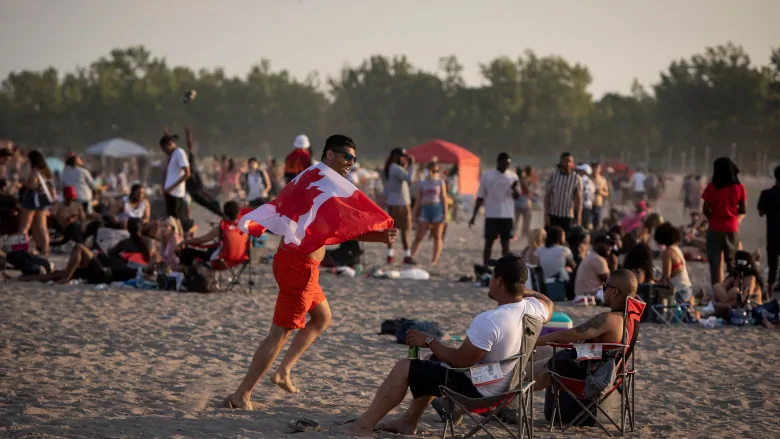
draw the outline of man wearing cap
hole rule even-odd
[[[406,153],[405,149],[395,148],[391,152],[387,160],[382,174],[384,191],[388,214],[393,218],[395,226],[400,232],[404,255],[403,263],[413,265],[417,263],[412,259],[409,235],[412,226],[412,215],[410,186],[414,180],[414,173],[413,169],[414,159]],[[387,263],[391,265],[394,261],[394,251],[391,243],[387,248]]]
[[[285,168],[284,175],[286,183],[290,182],[299,174],[313,164],[310,151],[310,142],[308,137],[302,133],[294,139],[292,152],[288,154],[285,160]]]
[[[186,191],[186,182],[189,178],[191,174],[190,165],[187,155],[182,148],[177,147],[176,142],[179,138],[178,135],[171,135],[166,132],[161,138],[159,142],[160,147],[169,156],[163,179],[163,191],[165,200],[166,212],[166,216],[172,216],[178,220],[188,219],[188,209],[185,201]]]
[[[493,245],[496,239],[500,239],[502,255],[508,254],[510,242],[514,229],[515,202],[521,195],[519,183],[519,178],[516,173],[510,170],[511,160],[507,153],[503,152],[498,155],[496,168],[486,171],[481,177],[473,213],[468,225],[473,228],[479,208],[484,205],[485,211],[484,243],[483,254],[483,264],[486,265],[491,255]]]
[[[417,424],[428,406],[435,397],[441,397],[439,386],[446,384],[454,391],[470,398],[481,398],[507,392],[515,365],[511,362],[500,366],[503,380],[485,385],[475,385],[467,373],[449,371],[440,364],[444,363],[457,368],[467,368],[477,365],[499,362],[520,352],[523,335],[522,320],[526,315],[535,317],[546,323],[550,320],[553,310],[553,304],[546,296],[523,288],[529,274],[525,261],[516,253],[509,253],[498,260],[490,260],[489,265],[494,266],[494,273],[489,285],[488,297],[498,303],[496,308],[482,313],[475,317],[466,332],[467,337],[459,347],[448,346],[429,334],[410,330],[406,340],[408,346],[429,348],[437,361],[405,359],[398,361],[378,390],[369,408],[354,422],[338,427],[341,432],[358,437],[373,437],[373,428],[408,435],[416,434]],[[407,390],[411,391],[413,399],[409,408],[398,418],[382,422],[383,417],[400,404],[406,396]]]
[[[577,173],[580,177],[582,182],[582,207],[581,224],[585,229],[589,229],[591,225],[593,204],[595,199],[596,191],[595,184],[591,178],[592,169],[587,163],[581,163],[576,168]]]

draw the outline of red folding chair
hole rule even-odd
[[[207,263],[210,269],[218,272],[218,284],[221,285],[222,281],[222,272],[228,271],[230,278],[227,287],[219,291],[231,291],[236,286],[246,293],[247,291],[240,283],[241,276],[246,269],[249,268],[249,275],[251,278],[251,253],[249,236],[241,231],[238,226],[238,220],[234,222],[221,220],[219,225],[220,229],[219,238],[219,242],[211,245],[194,246],[204,248],[213,248],[215,245],[220,247],[218,256],[212,260],[203,262]],[[238,218],[239,219],[245,214],[253,209],[242,209]],[[248,292],[251,293],[251,287],[252,283],[250,279]]]
[[[550,431],[552,431],[557,417],[562,432],[570,427],[580,425],[590,417],[608,436],[613,437],[603,423],[596,418],[599,412],[624,436],[626,419],[628,419],[630,430],[634,432],[634,403],[635,383],[634,378],[636,373],[634,351],[639,332],[639,323],[645,308],[646,304],[636,297],[630,297],[626,300],[622,343],[600,343],[603,352],[613,351],[616,364],[616,377],[612,384],[589,402],[585,399],[585,381],[566,377],[554,372],[555,368],[555,356],[557,349],[575,349],[575,344],[548,343],[553,348],[552,367],[549,373],[553,382],[552,397],[554,398],[552,413],[550,420]],[[564,427],[561,414],[560,395],[561,390],[565,391],[580,407],[582,411]],[[620,392],[621,397],[619,425],[604,409],[601,404],[616,391]],[[587,368],[589,375],[592,368]]]

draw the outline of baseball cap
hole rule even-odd
[[[178,140],[179,140],[179,136],[177,135],[164,134],[160,139],[159,144],[160,146],[164,146],[168,145],[171,141]]]
[[[526,263],[520,255],[512,252],[505,255],[498,259],[491,259],[487,262],[489,267],[494,267],[493,274],[494,277],[501,277],[505,283],[512,284],[519,284],[524,285],[528,279],[528,271]]]
[[[67,186],[63,188],[63,198],[66,200],[75,200],[77,196],[75,187],[71,186]]]
[[[393,156],[408,156],[408,155],[405,149],[401,148],[395,148],[391,150],[390,155]]]
[[[602,244],[613,245],[614,243],[613,239],[608,235],[606,234],[596,236],[593,240],[592,245]]]
[[[581,163],[575,169],[578,171],[582,171],[589,175],[592,173],[592,169],[589,164]]]

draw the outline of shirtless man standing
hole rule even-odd
[[[631,270],[619,269],[612,272],[604,285],[604,306],[609,307],[610,311],[598,314],[579,326],[563,331],[559,331],[542,336],[537,339],[537,358],[542,358],[534,362],[535,380],[534,391],[546,389],[553,383],[548,372],[549,362],[552,352],[552,348],[548,347],[547,343],[573,343],[587,340],[594,343],[621,343],[623,338],[624,311],[627,297],[635,297],[638,286],[637,279]],[[586,363],[579,364],[576,360],[576,352],[572,349],[565,349],[556,351],[556,366],[557,372],[564,376],[577,379],[585,379]]]
[[[286,343],[294,330],[298,330],[279,367],[269,380],[288,392],[294,393],[299,391],[291,382],[290,373],[295,363],[306,350],[329,325],[331,321],[331,311],[319,283],[319,265],[325,255],[325,246],[309,254],[303,254],[282,241],[273,259],[273,271],[279,290],[272,323],[269,333],[257,349],[245,377],[233,394],[226,399],[225,406],[229,408],[254,409],[250,400],[252,391],[270,367]],[[328,138],[323,149],[321,161],[344,178],[356,161],[354,140],[344,135],[335,135]],[[387,230],[367,233],[355,239],[365,242],[378,242],[389,244],[395,240],[398,234],[398,229],[385,229]],[[306,323],[306,314],[311,318]]]

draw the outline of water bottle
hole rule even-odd
[[[141,288],[143,287],[144,279],[142,268],[138,267],[137,270],[135,280],[135,287],[137,288]]]
[[[681,306],[680,305],[676,305],[674,309],[674,313],[672,321],[674,324],[678,324],[682,322],[683,315],[683,311]]]
[[[359,264],[356,264],[354,269],[355,271],[355,276],[359,278],[362,272],[362,265],[358,263]]]

